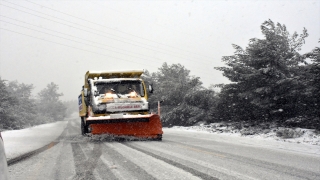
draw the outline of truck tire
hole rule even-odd
[[[84,135],[87,133],[88,133],[88,127],[89,126],[85,125],[83,117],[81,119],[81,134]]]
[[[159,134],[158,133],[157,138],[153,139],[155,141],[162,141],[162,136],[163,135]]]

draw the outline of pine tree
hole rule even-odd
[[[264,121],[268,121],[275,118],[283,119],[292,116],[296,115],[295,105],[299,100],[299,93],[297,88],[299,83],[296,78],[297,74],[296,70],[300,64],[305,62],[305,57],[298,53],[308,34],[305,28],[300,36],[296,32],[290,35],[285,26],[278,23],[275,25],[270,19],[261,25],[261,30],[265,39],[254,38],[250,40],[248,47],[244,49],[237,45],[233,45],[236,51],[234,55],[230,56],[225,56],[222,60],[226,63],[227,67],[216,67],[217,70],[223,71],[223,75],[233,82],[232,87],[233,90],[231,102],[226,99],[226,95],[221,100],[223,104],[236,104],[240,105],[235,113],[240,112],[246,107],[251,109],[246,109],[245,117],[258,118]]]

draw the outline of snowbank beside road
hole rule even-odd
[[[214,123],[210,125],[203,125],[187,127],[175,126],[171,128],[165,128],[168,130],[164,130],[164,134],[167,131],[174,131],[179,130],[187,133],[194,132],[211,135],[206,137],[210,139],[215,139],[226,142],[231,143],[246,145],[260,147],[258,146],[274,149],[281,149],[289,151],[301,152],[309,154],[316,154],[320,155],[320,134],[311,129],[303,129],[297,128],[292,130],[301,131],[301,136],[293,138],[285,138],[277,136],[277,132],[284,128],[273,128],[263,132],[252,134],[254,135],[242,135],[240,130],[236,130],[218,123]]]
[[[44,146],[57,139],[61,134],[66,127],[68,121],[60,121],[55,123],[45,124],[29,128],[19,130],[15,130],[5,131],[1,132],[3,137],[5,150],[8,161],[9,160],[40,148]]]

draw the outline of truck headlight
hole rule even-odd
[[[111,93],[106,93],[105,96],[105,98],[110,99],[112,99],[113,98],[113,94]]]
[[[132,93],[131,91],[129,95],[131,98],[136,97],[137,97],[137,93],[134,91]]]

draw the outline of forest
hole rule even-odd
[[[275,123],[279,126],[320,129],[320,47],[315,47],[306,53],[299,53],[309,34],[305,28],[301,34],[295,32],[290,34],[287,30],[285,25],[268,20],[261,24],[262,39],[254,38],[250,39],[246,48],[233,44],[234,54],[222,57],[225,67],[213,67],[221,72],[232,82],[228,84],[213,84],[208,88],[204,87],[199,77],[191,76],[190,71],[180,64],[171,64],[165,63],[155,72],[145,71],[143,78],[147,84],[152,84],[155,90],[150,96],[149,102],[152,112],[157,112],[158,101],[162,101],[161,106],[161,119],[164,127],[179,126],[190,126],[201,123],[206,124],[217,122],[225,122],[257,124]],[[15,81],[10,82],[0,79],[0,129],[17,129],[62,120],[73,112],[77,112],[77,100],[67,102],[63,102],[58,98],[64,94],[58,92],[58,85],[52,82],[44,89],[38,93],[38,97],[31,97],[33,86]],[[220,87],[220,91],[215,91],[213,87]]]

